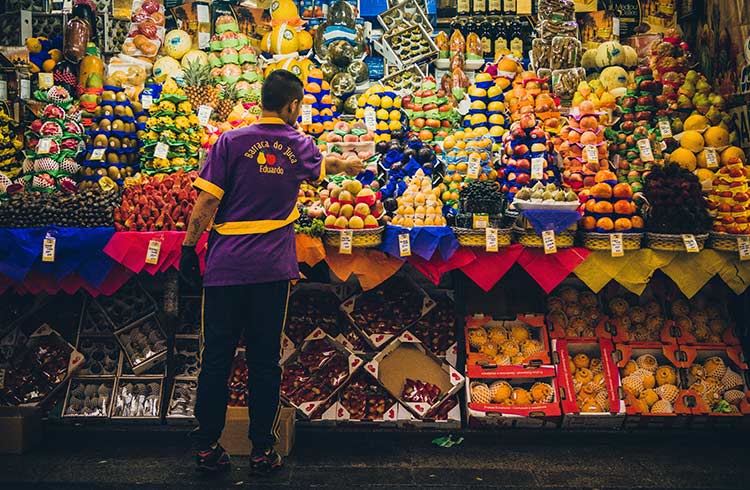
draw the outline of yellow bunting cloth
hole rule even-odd
[[[396,273],[403,266],[403,261],[374,249],[353,248],[351,255],[341,255],[335,247],[326,246],[326,260],[332,272],[342,281],[346,281],[352,273],[356,276],[363,290],[368,290],[376,287]]]

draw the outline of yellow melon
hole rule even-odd
[[[701,131],[705,129],[709,126],[709,121],[705,116],[698,114],[693,114],[686,119],[683,125],[683,129],[686,131],[691,130],[697,130]]]
[[[700,132],[693,130],[688,130],[683,132],[680,142],[681,147],[686,149],[694,153],[698,153],[703,150],[704,146],[704,139]]]
[[[721,152],[721,164],[726,165],[731,158],[735,157],[740,159],[744,164],[747,160],[744,152],[741,148],[734,146],[730,146]]]
[[[696,157],[693,152],[688,149],[684,148],[678,148],[670,155],[669,160],[672,163],[677,163],[681,167],[686,169],[690,171],[695,171],[697,163]]]
[[[729,132],[724,128],[719,126],[714,126],[707,129],[703,135],[705,141],[705,145],[711,147],[717,147],[717,148],[726,146],[729,144],[730,138]]]

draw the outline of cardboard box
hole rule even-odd
[[[381,385],[379,381],[370,371],[364,369],[357,372],[347,384],[338,393],[335,411],[335,419],[339,424],[364,425],[375,425],[380,427],[389,426],[395,426],[399,418],[400,411],[404,410],[400,403]],[[385,405],[379,406],[375,405],[376,401],[381,401],[385,399]],[[380,413],[378,409],[383,409]]]
[[[249,420],[249,415],[247,407],[227,407],[227,411],[224,430],[219,442],[231,456],[244,456],[249,455],[252,449],[252,443],[248,440]],[[281,407],[279,415],[279,439],[274,447],[281,456],[287,456],[291,453],[295,440],[295,408]]]
[[[458,347],[455,337],[456,327],[456,314],[452,291],[437,295],[431,291],[432,297],[436,304],[427,314],[410,327],[409,331],[419,338],[436,356],[443,358],[456,367]]]
[[[621,389],[619,372],[612,360],[612,354],[614,347],[610,340],[602,339],[599,343],[582,340],[573,340],[553,339],[553,358],[556,364],[558,386],[563,414],[563,427],[568,428],[603,429],[617,429],[622,426],[625,418],[625,409],[624,394]],[[575,374],[571,369],[572,360],[579,354],[585,354],[591,360],[598,359],[601,364],[601,385],[605,387],[608,397],[608,410],[602,410],[594,412],[582,412],[579,407],[576,389]]]
[[[418,418],[422,418],[434,408],[438,406],[446,399],[460,390],[464,382],[464,377],[452,366],[444,360],[439,359],[426,348],[422,342],[407,330],[365,365],[365,369],[378,379],[385,388],[410,411]],[[405,401],[402,397],[403,389],[407,379],[416,380],[432,384],[440,387],[440,395],[434,403],[425,403]]]
[[[197,393],[197,380],[190,378],[176,378],[173,384],[166,415],[166,419],[170,422],[177,422],[190,423],[195,421],[194,410]],[[178,391],[183,393],[182,397],[178,395]]]
[[[115,336],[129,362],[135,375],[140,375],[144,374],[152,367],[159,363],[163,362],[167,357],[166,336],[160,325],[156,314],[152,313],[144,318],[128,325],[116,331]],[[147,327],[152,332],[149,336],[147,345],[150,355],[138,354],[130,347],[130,341],[132,336]],[[155,342],[149,337],[153,334],[158,340]],[[163,348],[157,346],[156,342],[163,342]],[[157,347],[156,351],[150,350]]]
[[[398,427],[409,429],[428,429],[449,430],[461,428],[461,409],[458,394],[446,399],[436,407],[431,410],[421,419],[414,417],[405,407],[401,406],[398,416]]]
[[[465,335],[467,362],[466,372],[469,378],[484,377],[501,377],[505,371],[516,372],[518,366],[528,366],[535,367],[551,364],[549,339],[543,316],[539,314],[518,314],[515,320],[496,320],[489,316],[479,314],[467,317],[465,323]],[[504,329],[510,332],[513,327],[522,327],[529,331],[529,338],[538,341],[542,349],[530,355],[517,354],[523,358],[520,364],[501,365],[496,361],[497,356],[491,356],[472,346],[472,331],[476,332],[481,328],[488,332],[494,328]],[[499,354],[503,344],[495,346]],[[492,340],[488,339],[484,344],[490,344]]]
[[[71,379],[68,384],[66,395],[64,401],[62,413],[63,418],[81,419],[108,418],[111,414],[114,391],[115,379],[112,377],[93,378],[89,377],[77,377]],[[91,397],[87,397],[88,400],[93,400],[94,396],[99,400],[95,407],[88,407],[100,413],[85,415],[81,408],[76,409],[71,409],[71,399],[73,396],[73,391],[79,386],[84,387],[87,385],[97,385],[104,386],[108,391],[100,395],[99,393]],[[78,398],[82,401],[86,399]]]
[[[27,452],[40,443],[42,436],[42,410],[37,407],[0,407],[0,441],[0,454],[22,454]]]
[[[341,302],[350,296],[353,292],[350,286],[343,284],[332,285],[324,284],[298,282],[291,291],[285,334],[292,347],[303,343],[305,338],[316,328],[321,328],[328,334],[335,338],[340,332],[340,325],[345,322],[339,309]]]
[[[126,378],[118,378],[115,387],[112,406],[110,414],[110,418],[121,420],[159,420],[161,413],[161,407],[163,396],[163,377],[130,377]],[[132,413],[133,400],[123,393],[123,388],[127,385],[137,385],[139,384],[149,386],[148,390],[148,398],[154,397],[155,404],[148,413],[140,415]],[[138,405],[144,406],[143,401],[139,401]]]

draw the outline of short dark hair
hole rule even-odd
[[[276,112],[295,100],[301,100],[303,97],[303,85],[300,79],[290,71],[280,69],[272,72],[265,80],[262,88],[261,101],[263,109]]]

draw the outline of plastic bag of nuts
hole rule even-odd
[[[563,99],[572,99],[580,82],[586,80],[586,74],[584,68],[579,67],[575,68],[556,70],[552,71],[552,83],[553,93]]]

